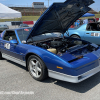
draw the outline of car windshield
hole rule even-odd
[[[46,33],[46,34],[42,34],[42,35],[35,36],[32,39],[28,39],[28,42],[31,42],[31,41],[40,41],[40,40],[48,39],[48,38],[55,38],[55,37],[60,37],[61,36],[61,33],[57,33],[56,31],[55,33]],[[24,29],[19,29],[19,30],[17,30],[18,35],[21,42],[26,41],[27,38],[31,30],[31,28],[28,28],[26,29],[25,27]],[[33,39],[33,40],[32,40]]]
[[[33,37],[33,41],[39,41],[47,39],[52,38],[60,37],[61,35],[61,33],[57,32],[59,33],[55,32],[53,33],[47,33],[36,36]],[[29,38],[28,42],[30,40]]]
[[[29,33],[31,30],[31,28],[23,28],[25,29],[21,29],[17,30],[17,33],[19,37],[20,41],[26,40],[27,36],[28,38]]]
[[[69,30],[72,29],[77,29],[81,27],[83,25],[79,25],[77,26],[72,27],[74,28],[69,28]]]

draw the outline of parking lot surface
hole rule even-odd
[[[11,91],[18,92],[20,91],[25,92],[34,92],[34,94],[0,94],[0,100],[100,100],[100,73],[99,73],[84,81],[80,83],[76,84],[74,84],[57,80],[56,79],[48,78],[45,81],[41,82],[34,80],[26,70],[25,67],[22,66],[7,60],[3,59],[4,60],[0,60],[0,92],[13,92]]]

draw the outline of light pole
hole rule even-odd
[[[48,8],[49,6],[49,0],[48,1]]]
[[[49,8],[49,1],[51,0],[48,0],[48,6]],[[47,0],[46,0],[46,1],[47,1]]]

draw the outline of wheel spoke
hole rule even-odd
[[[38,60],[36,63],[36,67],[38,68],[36,68],[38,72],[41,72],[41,68],[38,66],[40,65]]]
[[[38,71],[36,71],[36,76],[38,76]]]
[[[31,63],[34,67],[36,65],[33,60],[32,62],[31,60]]]
[[[37,71],[33,68],[32,70],[35,72]]]
[[[36,66],[40,65],[39,64],[38,60],[36,63]]]
[[[40,72],[41,72],[41,68],[37,67],[37,71]]]

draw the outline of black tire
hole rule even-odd
[[[0,31],[1,34],[3,32],[1,31]]]
[[[38,57],[34,55],[31,55],[28,59],[27,63],[28,69],[29,72],[32,77],[36,80],[41,81],[45,79],[46,77],[47,79],[48,74],[47,69],[43,61]],[[38,75],[37,76],[37,74],[38,74]]]
[[[71,35],[72,38],[76,38],[80,39],[81,38],[77,35]]]
[[[2,55],[0,51],[0,60],[2,60]]]

